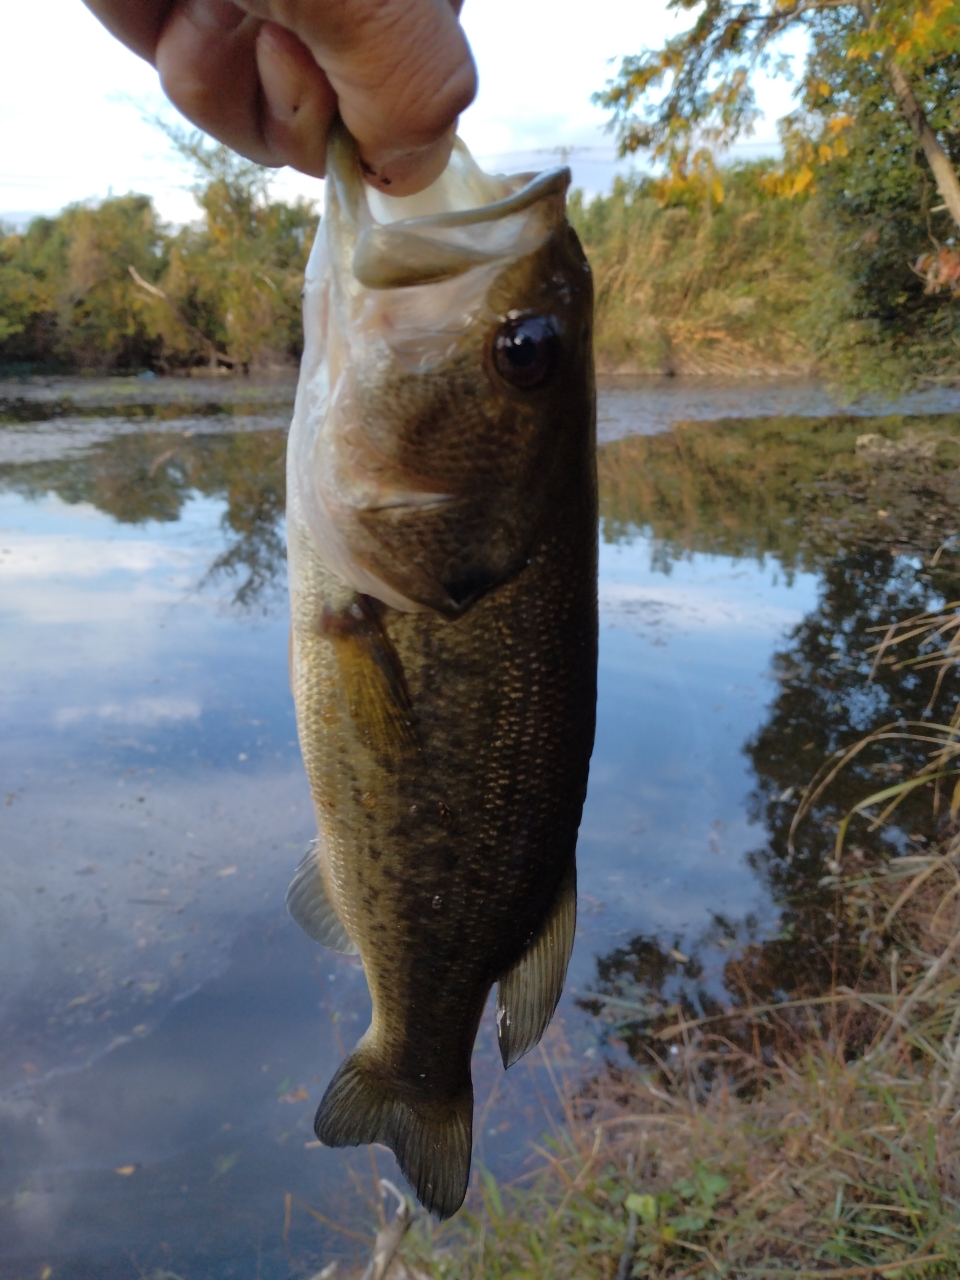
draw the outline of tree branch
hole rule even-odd
[[[960,229],[960,180],[947,154],[927,119],[901,66],[891,59],[888,64],[888,73],[891,85],[902,110],[923,150],[930,165],[939,192],[959,231]]]
[[[923,150],[933,173],[937,188],[960,231],[960,179],[936,134],[929,124],[903,68],[891,57],[887,61],[888,78],[901,109]],[[857,0],[857,7],[866,26],[871,31],[876,29],[876,15],[870,0]]]
[[[216,362],[221,361],[232,368],[237,364],[231,357],[217,350],[213,342],[195,326],[189,322],[163,289],[150,283],[143,278],[132,264],[128,264],[128,271],[135,285],[163,302],[182,326],[202,347],[212,368],[216,368]]]

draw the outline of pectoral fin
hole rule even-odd
[[[357,954],[357,950],[327,895],[323,881],[320,863],[320,842],[314,841],[298,866],[286,894],[286,905],[290,915],[311,939],[328,948],[346,954]]]
[[[323,618],[323,631],[334,644],[341,687],[349,713],[367,744],[380,755],[395,756],[418,746],[413,724],[413,714],[402,665],[380,620],[377,602],[359,593],[347,609],[339,613],[327,612]]]
[[[553,907],[542,927],[515,965],[499,979],[496,1016],[501,1054],[505,1068],[509,1068],[539,1042],[552,1017],[562,992],[574,938],[576,918],[576,867],[573,859],[560,884]]]

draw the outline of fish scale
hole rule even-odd
[[[302,748],[318,819],[319,841],[302,862],[288,896],[292,914],[317,941],[360,954],[372,996],[372,1024],[331,1082],[317,1113],[316,1134],[329,1146],[378,1141],[391,1147],[422,1203],[445,1218],[460,1207],[468,1184],[473,1105],[470,1058],[487,995],[499,983],[497,1027],[507,1067],[540,1039],[559,997],[572,944],[575,915],[575,849],[593,739],[596,691],[596,481],[590,273],[563,211],[564,171],[526,179],[476,178],[461,143],[452,161],[484,197],[477,210],[445,210],[440,179],[437,214],[375,227],[374,251],[364,238],[373,226],[351,141],[341,131],[331,147],[328,205],[305,291],[306,348],[288,455],[288,532],[292,617],[291,676]]]

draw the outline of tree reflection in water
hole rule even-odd
[[[876,628],[960,598],[960,419],[942,416],[926,419],[767,419],[683,425],[657,436],[628,438],[603,447],[599,456],[603,536],[613,542],[644,528],[653,536],[655,561],[666,573],[677,559],[696,552],[775,560],[787,574],[799,568],[821,574],[819,606],[798,626],[772,665],[778,688],[766,724],[744,748],[757,778],[748,810],[767,835],[748,860],[781,913],[778,934],[764,937],[756,920],[717,917],[698,940],[641,936],[597,961],[596,995],[581,1002],[608,1021],[636,1058],[649,1053],[653,1033],[679,1009],[689,1017],[813,994],[860,975],[880,958],[865,954],[849,912],[825,877],[838,822],[857,801],[889,782],[908,777],[926,761],[921,745],[902,740],[879,743],[842,772],[799,827],[792,856],[787,847],[789,829],[805,786],[825,759],[890,721],[948,717],[956,702],[956,686],[947,681],[934,697],[936,673],[885,663],[871,681]],[[88,502],[124,523],[177,520],[189,499],[198,494],[223,500],[226,547],[212,563],[203,581],[226,575],[235,580],[234,602],[242,609],[269,609],[282,588],[285,560],[283,529],[285,431],[196,434],[157,432],[122,435],[67,459],[0,468],[4,486],[34,496],[53,491],[68,503]],[[934,841],[939,832],[926,787],[906,799],[892,827],[871,833],[867,816],[852,823],[847,848],[864,863]]]
[[[799,1036],[809,1033],[809,1013],[768,1024],[736,1020],[736,1009],[809,998],[843,985],[868,984],[885,965],[884,939],[864,938],[862,902],[841,895],[829,874],[838,825],[855,804],[884,787],[913,776],[927,763],[929,746],[904,738],[875,742],[842,769],[799,824],[790,847],[790,828],[805,789],[821,764],[887,724],[925,719],[945,723],[956,710],[958,691],[954,672],[937,688],[937,670],[902,666],[902,653],[885,659],[873,673],[876,646],[886,625],[959,599],[960,421],[941,417],[919,424],[894,418],[865,423],[796,420],[685,425],[659,437],[623,441],[601,452],[604,531],[609,540],[629,535],[630,527],[649,529],[662,569],[691,551],[772,557],[788,571],[798,567],[819,571],[822,584],[817,608],[799,624],[772,662],[777,689],[766,723],[744,748],[757,780],[748,801],[750,818],[765,828],[765,841],[747,859],[780,913],[778,934],[763,937],[756,920],[716,917],[697,941],[644,935],[598,959],[595,995],[582,1000],[639,1060],[654,1061],[666,1050],[654,1035],[675,1020],[707,1017],[729,1044],[769,1053],[783,1031]],[[933,809],[933,783],[908,794],[888,826],[871,831],[872,812],[854,817],[846,837],[847,858],[866,868],[885,858],[928,847],[942,835],[950,815]],[[856,1040],[856,1027],[847,1027],[847,1043]]]
[[[210,434],[192,434],[161,432],[122,435],[66,459],[0,467],[0,482],[7,488],[34,497],[51,491],[68,503],[88,502],[124,524],[178,521],[188,500],[198,495],[221,499],[226,506],[221,522],[227,546],[212,562],[200,585],[225,576],[235,583],[233,603],[242,610],[268,610],[280,601],[285,583],[285,545],[283,524],[285,501],[285,430],[267,430]]]

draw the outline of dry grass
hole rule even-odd
[[[794,832],[838,774],[860,754],[879,742],[898,741],[920,744],[928,760],[912,777],[867,796],[854,806],[837,828],[834,861],[838,868],[851,818],[879,807],[881,811],[872,818],[868,829],[875,830],[889,823],[900,803],[913,791],[933,784],[933,809],[936,816],[942,811],[945,791],[949,794],[949,821],[956,823],[960,809],[960,698],[950,718],[945,724],[928,719],[893,722],[862,738],[836,760],[827,760],[808,786],[791,824],[790,853]],[[936,670],[936,679],[924,715],[929,717],[938,701],[945,680],[960,666],[960,601],[953,601],[934,612],[926,612],[872,630],[883,633],[882,638],[870,651],[875,655],[871,677],[882,663],[895,669]],[[916,652],[904,658],[899,647],[910,644]]]

